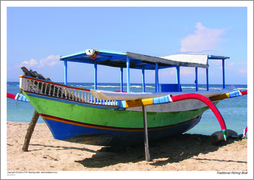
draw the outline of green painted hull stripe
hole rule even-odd
[[[67,103],[59,101],[54,98],[48,99],[43,96],[32,96],[25,94],[29,100],[35,108],[40,114],[61,118],[81,123],[84,123],[107,127],[124,128],[143,128],[143,113],[136,111],[128,111],[111,109],[95,108],[94,107],[82,106],[78,104]],[[209,107],[204,107],[204,108],[193,110],[177,112],[147,112],[147,117],[148,127],[151,128],[161,127],[173,125],[186,122],[187,121],[195,118],[201,115]]]

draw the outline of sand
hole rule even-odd
[[[185,134],[154,143],[150,143],[150,148],[151,162],[146,162],[145,157],[144,149],[143,145],[127,148],[115,147],[117,148],[71,143],[63,141],[55,140],[52,135],[46,124],[41,123],[37,123],[31,139],[28,152],[23,152],[22,148],[29,123],[7,122],[7,171],[214,171],[215,174],[224,173],[240,172],[248,174],[247,163],[247,139],[238,140],[230,138],[227,142],[223,141],[217,144],[212,143],[210,136]]]

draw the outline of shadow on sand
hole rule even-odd
[[[211,136],[200,135],[196,134],[181,134],[183,135],[176,136],[157,142],[149,142],[149,148],[151,159],[164,159],[151,162],[150,161],[150,165],[159,166],[165,165],[169,163],[176,163],[188,159],[201,153],[205,154],[216,151],[221,147],[234,142],[236,140],[230,139],[226,141],[221,141],[215,144],[211,140]],[[79,161],[74,161],[81,164],[85,167],[92,168],[99,168],[116,164],[121,163],[135,163],[141,161],[145,161],[145,153],[143,145],[132,147],[103,147],[99,150],[91,158],[87,158],[83,160]],[[222,160],[216,159],[207,159],[210,161],[220,161]],[[241,163],[247,163],[245,162],[238,162]],[[201,160],[200,158],[196,160]]]

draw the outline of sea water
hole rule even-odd
[[[219,110],[225,121],[227,128],[235,131],[239,134],[243,134],[243,130],[247,125],[247,95],[233,98],[225,99],[219,102],[217,106]],[[16,122],[30,122],[34,112],[34,108],[31,103],[22,102],[7,98],[7,121]],[[203,113],[201,120],[196,126],[186,133],[197,134],[210,135],[216,131],[221,130],[219,123],[216,118],[212,111],[209,109]],[[97,89],[111,91],[120,90],[120,83],[98,83]],[[19,82],[7,82],[7,92],[9,93],[16,94],[20,92],[19,86]],[[93,83],[68,83],[68,85],[75,87],[90,89],[94,89]],[[182,84],[182,92],[195,92],[196,88],[195,84]],[[131,84],[130,90],[133,92],[142,92],[142,84]],[[155,88],[154,84],[146,84],[145,92],[154,92]],[[215,85],[209,84],[209,90],[218,90],[222,89],[222,85]],[[243,90],[247,90],[247,85],[234,85],[236,89]],[[199,91],[206,91],[206,85],[199,85]],[[38,123],[44,123],[43,119],[39,116]],[[126,84],[124,84],[124,90],[126,90]]]

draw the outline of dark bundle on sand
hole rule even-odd
[[[214,132],[211,136],[211,139],[213,143],[217,143],[224,140],[224,137],[222,131],[218,131]],[[227,130],[227,139],[231,138],[232,139],[242,139],[243,135],[244,134],[240,134],[238,135],[235,131],[228,129]]]

